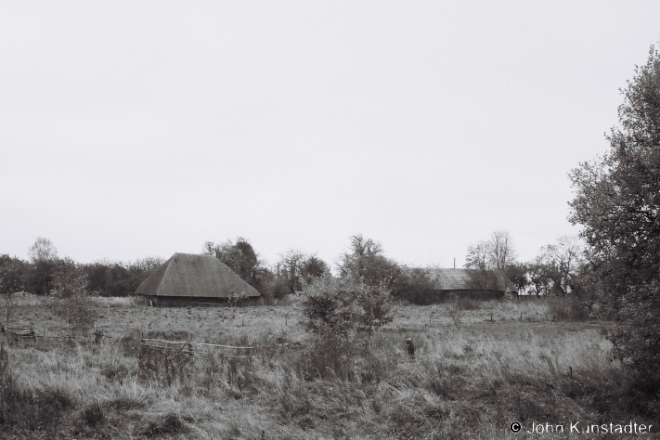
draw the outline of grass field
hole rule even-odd
[[[582,429],[589,424],[653,423],[656,412],[641,396],[629,391],[621,364],[608,358],[611,345],[604,335],[613,324],[600,322],[556,322],[545,303],[535,301],[419,306],[395,305],[394,320],[372,337],[367,346],[358,349],[350,367],[350,380],[342,380],[313,364],[315,351],[322,350],[301,327],[301,307],[297,299],[275,306],[196,308],[149,308],[127,298],[93,299],[100,314],[95,327],[106,335],[100,339],[81,335],[75,340],[51,338],[7,338],[8,369],[3,377],[1,435],[5,438],[85,438],[316,439],[384,439],[602,438],[603,433],[572,435],[566,432],[524,433],[537,424],[563,425],[568,432],[571,421]],[[70,334],[65,323],[52,315],[46,298],[20,297],[13,306],[10,327],[52,337]],[[194,350],[140,349],[140,339],[195,341]],[[417,348],[414,360],[405,353],[405,339],[411,337]],[[513,421],[521,422],[524,431],[515,435],[509,428]],[[230,349],[200,343],[256,347],[252,349]]]

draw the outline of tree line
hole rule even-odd
[[[575,236],[561,236],[555,243],[542,246],[536,258],[529,261],[519,261],[516,257],[516,251],[511,237],[508,231],[495,231],[488,240],[482,240],[468,247],[465,267],[473,269],[486,270],[503,270],[516,287],[519,294],[543,296],[566,296],[570,295],[578,297],[585,296],[590,289],[588,261],[585,257],[585,249],[581,239]]]
[[[89,294],[104,296],[126,296],[132,294],[142,281],[148,277],[164,260],[152,257],[126,263],[101,261],[89,264],[77,263],[69,257],[59,258],[56,247],[48,238],[38,237],[33,245],[28,249],[29,260],[25,261],[5,254],[0,255],[0,293],[7,294],[23,291],[38,295],[48,295],[76,285]]]
[[[29,249],[30,260],[26,261],[7,255],[0,255],[0,289],[5,293],[24,291],[38,295],[45,295],[52,292],[75,273],[87,294],[103,296],[130,296],[155,269],[164,263],[164,259],[151,257],[126,263],[102,261],[88,264],[75,263],[71,258],[59,258],[55,247],[49,239],[39,237]],[[586,297],[588,279],[582,245],[576,237],[562,237],[554,244],[544,246],[536,259],[531,262],[518,262],[512,238],[507,231],[495,231],[489,239],[477,242],[468,247],[465,267],[483,270],[503,270],[522,294]],[[268,300],[282,298],[286,295],[299,293],[316,279],[331,275],[330,265],[315,255],[293,250],[286,251],[274,265],[266,265],[247,238],[239,238],[218,243],[211,241],[204,242],[202,253],[216,257],[262,294]],[[439,288],[431,268],[410,267],[387,257],[381,243],[358,234],[350,237],[348,249],[338,258],[337,277],[341,279],[352,279],[371,287],[383,287],[392,293],[392,297],[416,304],[428,304],[436,301],[433,292]]]

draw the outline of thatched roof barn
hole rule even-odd
[[[439,299],[444,299],[453,296],[483,299],[494,299],[503,298],[507,295],[516,295],[517,291],[516,287],[502,270],[457,269],[429,269],[429,276],[436,282]]]
[[[194,304],[203,305],[221,302],[233,297],[254,298],[260,297],[260,293],[241,278],[228,267],[213,256],[179,253],[175,253],[171,258],[155,271],[136,289],[135,294],[144,296],[157,306],[166,305],[185,305]]]

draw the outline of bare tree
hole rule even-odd
[[[28,248],[28,254],[32,262],[35,263],[41,261],[54,260],[58,259],[57,250],[50,239],[42,237],[37,237],[34,244]]]
[[[490,254],[489,258],[493,269],[499,269],[504,270],[514,261],[516,256],[514,244],[509,232],[505,230],[494,231],[490,240]]]
[[[473,269],[488,270],[490,269],[490,242],[482,240],[475,244],[468,245],[465,267]]]
[[[474,269],[487,270],[499,269],[504,270],[515,261],[516,253],[513,241],[508,231],[504,230],[500,230],[492,233],[490,240],[482,240],[475,244],[469,245],[465,267]]]
[[[537,258],[537,264],[544,266],[549,278],[556,293],[563,294],[571,293],[571,287],[574,278],[578,275],[581,265],[584,263],[583,256],[584,249],[580,240],[574,236],[563,236],[558,239],[556,244],[546,245],[541,248],[540,254]]]

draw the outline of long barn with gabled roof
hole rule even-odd
[[[225,302],[231,298],[258,298],[260,293],[214,256],[180,253],[176,253],[136,288],[135,294],[143,296],[157,306],[196,305],[207,305]]]
[[[429,274],[432,280],[436,282],[437,300],[443,300],[452,297],[463,297],[479,299],[500,299],[512,295],[517,295],[517,290],[503,270],[455,269],[429,269]]]

